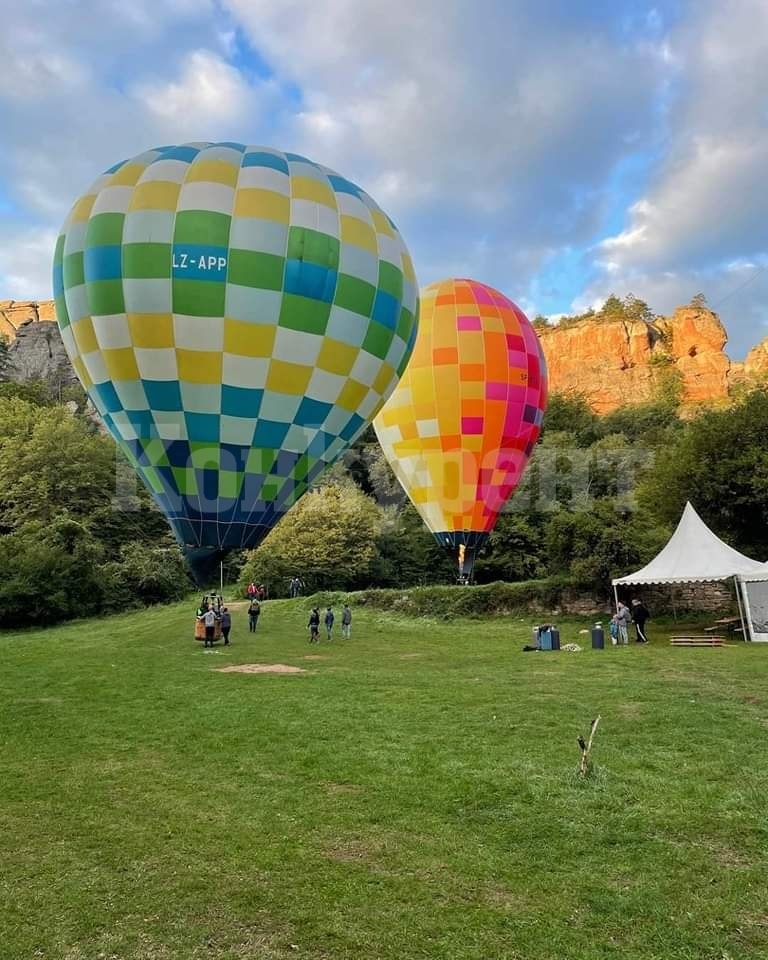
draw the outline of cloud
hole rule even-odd
[[[57,231],[53,229],[30,228],[19,230],[3,227],[0,231],[0,248],[3,254],[0,263],[0,289],[12,299],[48,299],[52,296],[51,287],[51,272],[52,252],[56,241]]]
[[[0,185],[5,207],[0,242],[1,295],[19,298],[50,295],[49,265],[54,250],[43,242],[56,234],[70,206],[104,168],[153,146],[186,139],[236,139],[256,133],[261,118],[260,108],[273,95],[268,80],[247,77],[226,60],[232,52],[232,24],[210,0],[135,0],[130,5],[112,0],[72,0],[65,5],[33,0],[4,8],[0,51],[5,63],[0,82],[0,127],[4,144],[0,156]]]
[[[433,280],[420,266],[436,258],[455,263],[480,235],[499,247],[499,260],[508,260],[504,246],[526,248],[522,260],[535,265],[558,241],[588,238],[599,214],[601,186],[619,157],[650,121],[660,55],[652,43],[617,41],[621,11],[598,2],[594,18],[574,16],[573,5],[562,0],[511,5],[484,1],[471,5],[440,0],[391,0],[384,11],[376,0],[328,0],[323,6],[299,0],[226,0],[226,5],[280,79],[300,86],[304,102],[285,134],[298,148],[363,183],[408,233],[421,278]],[[509,280],[527,286],[529,274]],[[420,229],[420,221],[430,223],[431,231]]]
[[[182,62],[178,77],[167,82],[143,81],[134,88],[133,94],[163,126],[173,131],[173,139],[209,139],[217,136],[219,132],[236,128],[250,113],[252,121],[257,95],[237,69],[209,50],[200,49],[188,54]]]
[[[735,0],[726,7],[711,0],[697,8],[699,15],[682,21],[668,39],[674,71],[666,102],[666,141],[658,163],[641,197],[630,207],[624,228],[598,243],[593,255],[598,274],[577,302],[582,304],[611,291],[633,290],[656,309],[667,311],[702,290],[714,306],[720,303],[731,337],[731,350],[738,356],[768,332],[766,271],[759,263],[768,256],[768,195],[764,183],[768,160],[768,116],[764,96],[768,74],[768,6],[761,0]],[[746,284],[733,276],[733,261],[754,260]]]

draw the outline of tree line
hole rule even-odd
[[[727,408],[702,409],[692,417],[681,417],[674,394],[598,417],[583,397],[553,395],[527,476],[478,557],[475,573],[479,583],[566,579],[575,587],[604,597],[611,578],[645,564],[666,541],[689,498],[707,523],[731,545],[760,560],[768,557],[768,386],[748,389]],[[83,394],[61,404],[47,393],[45,384],[0,382],[0,622],[4,626],[46,623],[180,598],[194,589],[166,523],[110,440],[86,414]],[[308,592],[453,583],[453,561],[438,547],[401,490],[370,429],[278,525],[256,551],[233,555],[227,565],[228,580],[266,583],[272,596],[285,596],[292,576],[301,576]]]

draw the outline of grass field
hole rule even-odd
[[[232,647],[206,652],[191,639],[190,604],[0,638],[1,791],[0,798],[0,957],[4,960],[239,960],[243,958],[450,958],[454,960],[742,960],[768,957],[768,649],[742,644],[722,649],[670,650],[657,623],[649,646],[553,654],[519,652],[530,636],[531,621],[403,622],[355,610],[353,640],[308,648],[303,605],[268,601],[257,636],[249,637],[239,613]],[[577,736],[599,712],[592,779],[579,781]],[[246,675],[213,670],[232,663],[282,663],[306,669],[302,675]],[[589,641],[577,632],[588,622],[563,625],[563,640]]]

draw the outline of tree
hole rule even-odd
[[[409,500],[400,507],[393,505],[383,508],[381,531],[377,539],[377,554],[371,569],[372,580],[376,585],[389,587],[423,585],[455,582],[457,572],[454,559],[446,550],[438,545],[419,514]]]
[[[119,558],[105,565],[101,578],[104,592],[104,603],[107,609],[117,610],[141,604],[147,605],[181,599],[189,592],[190,581],[181,552],[177,545],[169,542],[164,546],[152,546],[134,542],[123,545],[120,550]]]
[[[111,501],[115,488],[115,448],[111,442],[94,431],[93,425],[62,407],[38,407],[22,399],[0,400],[0,526],[13,530],[32,520],[48,522],[62,513],[84,521]]]
[[[590,407],[583,395],[576,393],[562,394],[552,393],[549,398],[543,422],[542,437],[550,433],[562,432],[572,434],[576,445],[584,447],[589,446],[600,435],[599,422],[597,417]]]
[[[8,339],[5,335],[0,334],[0,380],[4,379],[7,373],[8,368],[10,364],[10,359]]]
[[[697,309],[702,310],[709,309],[707,298],[703,293],[697,293],[692,297],[689,305]]]
[[[547,525],[545,539],[550,575],[569,573],[580,587],[591,589],[597,596],[609,596],[611,577],[629,572],[653,556],[663,543],[664,533],[649,525],[646,520],[616,507],[611,500],[595,501],[591,510],[576,512],[562,511],[552,516]]]
[[[103,554],[100,544],[84,525],[64,517],[58,517],[50,523],[30,522],[11,533],[0,537],[0,569],[4,572],[0,581],[0,621],[7,626],[15,626],[53,623],[60,620],[91,615],[100,611],[103,597],[100,566]]]
[[[740,549],[760,559],[768,554],[768,387],[759,387],[746,394],[742,401],[726,409],[704,411],[682,429],[673,441],[657,451],[653,467],[647,470],[638,488],[638,498],[641,505],[658,520],[671,525],[678,522],[686,501],[690,500],[705,521],[720,535]]]
[[[241,574],[241,583],[246,584],[252,580],[269,584],[272,595],[286,594],[288,580],[293,576],[301,576],[310,591],[325,589],[352,589],[369,585],[371,566],[376,554],[376,541],[380,524],[379,512],[374,502],[351,482],[329,484],[307,494],[296,504],[271,532],[259,548],[250,554]]]
[[[547,561],[543,546],[543,531],[540,517],[517,513],[503,513],[499,517],[486,547],[482,549],[475,565],[475,577],[480,582],[491,582],[499,580],[519,581],[537,578],[546,575]]]
[[[682,422],[679,418],[676,406],[664,401],[656,401],[647,403],[620,407],[602,417],[600,421],[600,432],[603,437],[613,434],[622,434],[630,444],[653,447],[669,441],[670,434],[682,427]]]

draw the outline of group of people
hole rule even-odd
[[[640,599],[636,598],[631,601],[631,610],[623,601],[618,602],[616,614],[613,615],[610,626],[610,633],[613,642],[617,644],[627,644],[629,640],[628,632],[630,624],[634,623],[637,643],[648,643],[648,638],[646,632],[646,623],[650,616],[648,609]]]
[[[263,583],[257,586],[254,581],[251,581],[247,587],[246,594],[249,601],[253,601],[255,600],[261,602],[265,600],[267,596],[266,589]]]
[[[204,635],[196,634],[204,639],[204,646],[212,648],[215,641],[221,637],[225,645],[229,645],[232,626],[231,615],[221,596],[214,594],[204,595],[197,609],[196,618],[199,625],[204,631]],[[247,610],[250,633],[256,633],[261,611],[261,602],[257,593],[251,595]],[[307,626],[310,632],[310,643],[317,643],[320,639],[321,614],[318,607],[313,607]],[[341,613],[341,623],[342,637],[347,640],[351,639],[352,611],[346,602]],[[336,618],[332,606],[328,605],[322,620],[325,627],[327,640],[332,641]]]
[[[217,627],[225,645],[229,645],[232,622],[228,608],[223,603],[222,596],[215,595],[204,595],[198,608],[196,615],[197,621],[204,626],[204,644],[205,648],[212,647],[217,637]]]
[[[301,578],[294,576],[289,582],[289,595],[291,599],[293,599],[301,595],[305,586]]]
[[[321,615],[318,607],[314,607],[311,612],[307,626],[310,632],[309,643],[315,643],[319,642]],[[342,637],[347,640],[351,639],[351,632],[352,614],[348,604],[344,604],[341,615]],[[332,642],[335,619],[335,615],[331,606],[327,606],[323,621],[325,625],[327,640]]]

